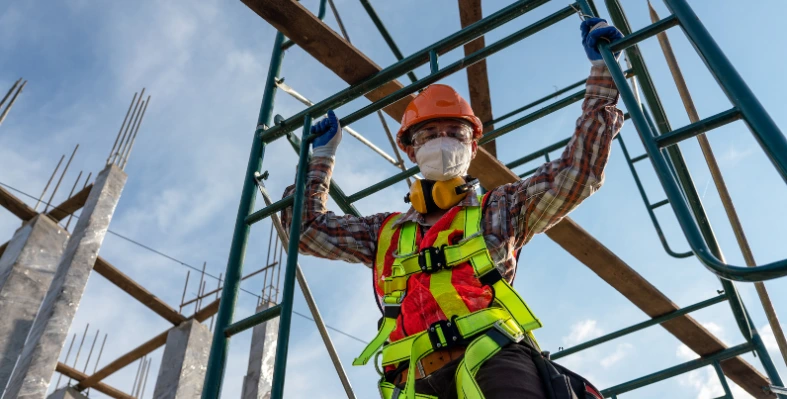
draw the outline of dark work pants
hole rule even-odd
[[[537,399],[547,399],[541,378],[532,359],[532,349],[522,344],[510,344],[484,363],[476,374],[476,379],[486,399],[514,399],[518,398]],[[457,399],[455,372],[461,358],[452,361],[428,377],[416,381],[416,392],[422,394],[433,395],[441,399]]]

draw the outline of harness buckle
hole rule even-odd
[[[523,331],[519,327],[513,328],[508,324],[509,321],[513,322],[513,319],[509,319],[505,321],[499,320],[494,323],[493,328],[515,343],[519,343],[524,339],[525,335]]]
[[[444,251],[445,245],[441,247],[429,247],[425,248],[418,253],[418,263],[422,272],[429,274],[436,272],[447,267],[447,263]]]
[[[450,348],[457,346],[463,342],[463,338],[456,324],[453,320],[442,320],[434,323],[426,330],[433,348],[436,350]]]

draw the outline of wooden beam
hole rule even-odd
[[[30,220],[38,214],[26,204],[8,191],[1,187],[0,188],[0,205],[24,221]]]
[[[88,378],[87,375],[73,368],[62,363],[58,362],[55,370],[65,376],[80,382]],[[94,385],[94,389],[116,399],[134,399],[134,397],[103,383],[98,383]]]
[[[357,83],[380,71],[380,68],[358,50],[347,43],[321,21],[294,0],[241,0],[259,15],[350,84]],[[652,316],[664,314],[677,309],[673,303],[602,244],[570,219],[566,218],[546,233],[546,234],[579,260],[597,273],[609,283],[648,315]],[[710,350],[724,348],[720,341],[690,317],[685,316],[664,324],[667,329],[698,354],[708,354]],[[468,172],[479,179],[482,185],[489,190],[501,185],[518,181],[518,176],[485,150],[481,147]],[[733,380],[757,398],[766,397],[760,388],[768,382],[758,371],[740,358],[734,358],[722,363],[725,373]],[[402,84],[395,81],[379,88],[366,97],[374,100],[401,88]],[[401,119],[404,106],[391,106],[385,110],[397,120]],[[642,293],[638,292],[642,287],[651,287]],[[617,280],[613,276],[627,276]],[[407,98],[394,105],[406,102]]]
[[[487,122],[493,119],[491,100],[486,60],[484,59],[466,68],[470,98],[470,103],[476,116],[480,118],[482,122]],[[458,0],[461,27],[464,28],[482,19],[483,17],[481,0]],[[465,57],[485,47],[485,38],[482,36],[464,45],[464,49]],[[492,156],[497,157],[495,141],[491,141],[483,146]],[[490,131],[494,129],[493,125],[489,125],[485,127],[484,132]]]
[[[48,212],[47,215],[57,222],[61,221],[83,207],[86,202],[93,185],[92,183],[85,187],[80,191],[59,205]]]
[[[82,391],[88,388],[97,386],[103,379],[123,368],[146,355],[165,345],[169,331],[177,326],[175,326],[165,331],[118,358],[82,381],[75,387],[78,391]],[[212,316],[217,313],[220,301],[220,297],[187,319],[195,319],[200,322],[203,322]]]
[[[584,230],[571,219],[567,218],[546,232],[548,236],[614,288],[649,316],[653,318],[664,315],[679,309],[677,305],[611,251]],[[702,356],[713,354],[727,348],[722,342],[690,316],[684,315],[664,323],[663,327],[696,353]],[[721,363],[723,370],[727,376],[753,396],[759,398],[771,398],[776,397],[762,391],[762,387],[768,385],[768,380],[751,365],[738,356]]]
[[[93,270],[102,276],[124,291],[157,314],[176,326],[187,320],[185,317],[170,307],[163,301],[143,287],[131,278],[123,273],[100,256],[98,256]]]
[[[248,7],[268,22],[278,30],[349,84],[357,83],[380,71],[380,67],[340,36],[328,26],[298,2],[290,0],[242,0]],[[366,94],[368,99],[374,102],[404,86],[397,81],[392,81]],[[401,120],[403,113],[413,96],[411,95],[383,109],[387,113],[397,120]]]

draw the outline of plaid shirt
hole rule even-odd
[[[594,66],[586,83],[586,94],[582,106],[582,115],[578,118],[574,134],[560,158],[544,164],[529,178],[495,188],[488,193],[481,222],[487,247],[501,272],[511,283],[516,271],[516,251],[528,242],[534,235],[545,231],[559,222],[584,200],[600,188],[604,180],[604,173],[614,136],[619,132],[624,120],[622,112],[615,107],[618,99],[618,92],[606,66]],[[379,230],[389,213],[380,213],[365,217],[339,216],[325,208],[334,162],[332,157],[314,157],[308,172],[300,249],[302,253],[324,258],[362,264],[372,268],[375,257]],[[396,223],[413,221],[426,226],[423,216],[411,208]],[[477,195],[472,191],[458,206],[479,206]],[[288,230],[292,217],[292,207],[282,211],[282,221]],[[294,185],[285,190],[284,197],[294,193]]]

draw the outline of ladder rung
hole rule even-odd
[[[264,322],[279,316],[281,312],[281,305],[279,304],[246,318],[227,327],[224,332],[227,337],[230,337]]]
[[[649,205],[651,209],[656,209],[669,203],[669,201],[670,200],[666,199],[654,204]]]
[[[290,195],[278,201],[273,203],[269,206],[257,211],[246,217],[245,223],[249,225],[256,223],[269,216],[291,205],[293,201],[295,195]]]
[[[656,142],[661,149],[678,143],[683,140],[690,138],[725,125],[736,120],[741,119],[742,115],[738,109],[734,107],[733,108],[693,123],[655,138]]]
[[[647,158],[648,158],[648,154],[646,153],[645,153],[641,155],[631,159],[631,163],[635,163]]]

